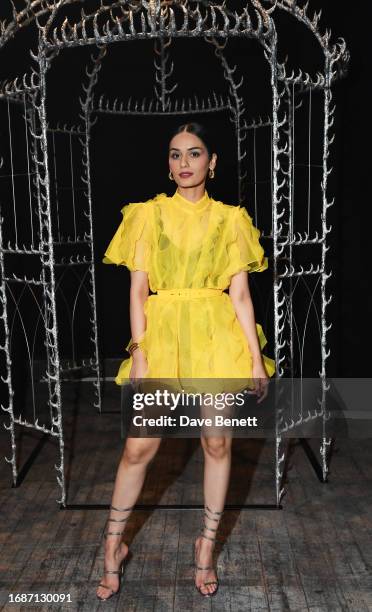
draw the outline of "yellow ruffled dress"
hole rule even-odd
[[[146,356],[148,368],[144,378],[162,378],[183,380],[212,378],[217,379],[250,379],[252,375],[252,359],[247,340],[228,294],[224,292],[229,286],[231,277],[239,271],[258,272],[267,269],[268,263],[259,240],[260,232],[254,225],[245,208],[226,204],[209,197],[207,190],[199,201],[192,203],[176,191],[172,198],[163,193],[147,201],[127,204],[121,210],[123,218],[104,254],[103,263],[127,266],[130,271],[141,270],[147,272],[151,292],[144,305],[146,329],[139,342]],[[128,383],[133,357],[128,357],[122,361],[114,381],[119,385]],[[269,377],[275,373],[275,361],[263,354],[263,360]],[[267,342],[260,324],[256,323],[261,350]]]

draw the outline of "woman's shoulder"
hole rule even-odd
[[[140,213],[146,212],[148,210],[155,204],[166,200],[170,198],[164,193],[160,193],[146,200],[126,203],[122,208],[121,212],[125,213],[137,211]]]
[[[213,199],[214,204],[215,204],[223,211],[232,218],[240,218],[240,217],[252,219],[251,215],[248,212],[244,205],[236,204],[228,204],[228,203]]]
[[[235,215],[237,210],[242,208],[239,205],[235,204],[230,204],[214,198],[210,197],[211,200],[216,211],[220,212],[230,218],[231,216],[231,218]]]

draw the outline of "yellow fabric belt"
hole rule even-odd
[[[158,289],[155,295],[162,297],[178,297],[182,298],[184,297],[188,298],[203,297],[214,297],[219,296],[223,293],[223,289],[213,288],[182,288],[178,289]]]

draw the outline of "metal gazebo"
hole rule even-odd
[[[8,421],[4,425],[10,436],[11,455],[5,459],[12,467],[13,486],[17,485],[15,426],[34,429],[59,440],[59,459],[56,467],[60,496],[57,503],[66,506],[61,384],[64,379],[87,372],[95,391],[95,407],[101,412],[101,371],[99,353],[95,274],[91,166],[91,130],[101,115],[130,116],[190,116],[194,114],[228,112],[235,132],[238,204],[245,204],[248,164],[252,177],[249,205],[257,224],[258,190],[256,144],[263,133],[270,135],[269,173],[271,225],[261,236],[272,244],[273,291],[271,315],[274,331],[274,356],[277,366],[277,377],[301,375],[305,336],[312,312],[314,330],[320,336],[316,376],[320,377],[323,389],[321,408],[301,419],[324,417],[327,388],[326,365],[329,356],[327,310],[333,296],[327,296],[327,282],[332,273],[327,267],[329,240],[328,210],[335,202],[329,195],[329,160],[335,109],[332,92],[333,83],[346,73],[349,56],[344,39],[332,44],[330,31],[319,32],[320,13],[310,17],[307,3],[303,7],[295,0],[247,0],[241,10],[231,10],[226,2],[175,0],[97,1],[94,9],[82,0],[24,0],[22,9],[9,0],[12,15],[0,23],[0,46],[1,50],[25,28],[34,28],[37,35],[37,49],[28,49],[33,63],[25,74],[0,84],[0,99],[5,105],[8,135],[1,144],[0,289],[2,338],[0,347],[5,371],[1,377],[7,391],[8,402],[2,408]],[[128,101],[94,95],[109,46],[135,40],[153,40],[154,60],[154,96],[149,100],[138,99],[133,91]],[[81,110],[77,125],[50,125],[47,119],[48,100],[47,74],[56,57],[66,48],[94,47],[79,101]],[[173,82],[172,46],[178,38],[203,40],[214,47],[216,57],[223,69],[225,93],[185,99],[177,97],[177,83]],[[241,94],[244,75],[243,67],[228,60],[225,46],[234,36],[256,40],[269,67],[272,111],[267,119],[247,116],[245,100]],[[322,68],[314,76],[300,69],[287,73],[287,59],[279,59],[278,18],[294,19],[310,32],[319,46],[323,60]],[[79,358],[74,340],[75,308],[70,316],[71,360],[61,359],[61,331],[66,331],[58,316],[58,301],[75,303],[83,298],[89,306],[89,357]],[[71,161],[71,192],[72,221],[66,222],[64,208],[60,207],[55,170],[58,159],[57,138],[63,139],[67,159],[72,159],[73,151],[80,151],[81,173]],[[306,164],[298,164],[295,156],[297,124],[313,125],[313,104],[320,104],[316,127],[321,162],[313,165],[310,153]],[[16,327],[23,338],[32,398],[25,409],[16,414],[13,357],[19,349]],[[294,424],[285,422],[276,437],[276,502],[278,506],[284,493],[282,482],[285,453],[282,431]],[[307,181],[308,199],[300,204],[308,222],[304,227],[297,219],[295,184],[297,180]],[[48,413],[41,424],[34,382],[38,376],[46,384]],[[301,284],[306,289],[307,301],[302,329],[298,325],[294,297]],[[325,428],[320,447],[322,479],[326,480],[328,469],[327,452],[331,442]],[[27,151],[27,167],[18,171],[14,137]],[[29,331],[26,324],[27,313],[23,310],[26,294],[36,309],[37,315]],[[44,337],[45,359],[38,371],[34,353],[40,334]],[[75,280],[73,294],[65,298],[63,285],[69,273]],[[298,265],[296,255],[307,251],[313,260],[308,265]],[[309,152],[315,135],[309,129],[308,142]],[[316,182],[319,191],[312,197],[309,192]]]

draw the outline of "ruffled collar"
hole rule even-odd
[[[190,212],[197,211],[199,212],[205,209],[210,203],[210,199],[207,191],[205,189],[204,195],[196,202],[192,202],[184,197],[177,190],[172,197],[173,202],[182,209]]]

